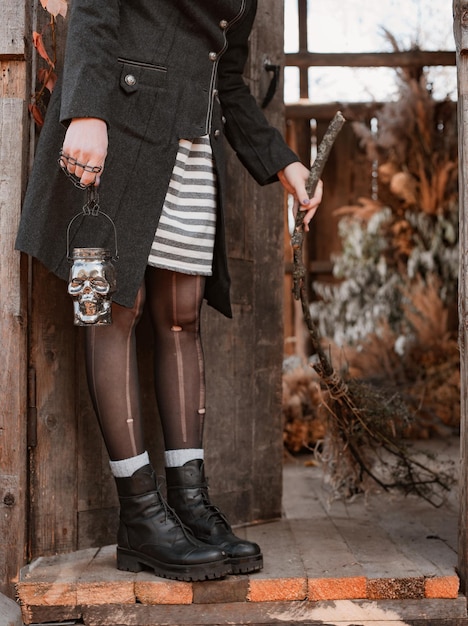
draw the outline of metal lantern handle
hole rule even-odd
[[[70,256],[70,234],[71,228],[75,220],[82,216],[93,216],[95,217],[102,216],[108,219],[112,226],[114,231],[114,247],[115,253],[112,258],[115,262],[118,258],[117,230],[114,222],[111,217],[100,209],[98,192],[96,186],[87,187],[87,200],[82,209],[82,210],[71,219],[67,227],[66,239],[67,253],[67,259],[70,261],[74,260]]]

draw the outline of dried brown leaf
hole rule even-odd
[[[47,63],[50,67],[54,67],[54,63],[50,58],[45,47],[42,35],[34,30],[33,35],[33,44],[36,49],[38,53]]]
[[[35,122],[38,127],[42,127],[44,123],[44,119],[41,111],[37,104],[29,104],[28,108]]]

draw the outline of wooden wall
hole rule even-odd
[[[205,308],[203,319],[207,373],[206,463],[213,500],[220,505],[233,523],[238,523],[275,518],[281,515],[282,444],[281,404],[283,260],[283,195],[279,184],[260,189],[231,153],[228,164],[230,179],[227,218],[230,265],[233,281],[234,320],[226,319],[212,309]],[[31,557],[116,542],[117,501],[98,427],[90,403],[85,382],[82,353],[82,329],[73,327],[71,302],[65,284],[47,273],[41,265],[33,262],[31,277],[30,364],[34,375],[36,416],[30,450],[29,539]],[[267,91],[270,75],[264,69],[265,60],[281,65],[283,52],[283,2],[260,0],[247,77],[255,95],[261,100]],[[151,455],[160,473],[163,469],[160,459],[162,446],[151,378],[151,333],[148,320],[145,315],[138,331],[143,404]],[[281,127],[283,120],[282,92],[280,88],[266,112],[273,123]],[[59,31],[59,47],[64,45]]]
[[[25,290],[26,285],[21,279],[21,264],[20,255],[14,251],[14,242],[20,211],[27,157],[27,148],[29,136],[26,107],[29,76],[24,37],[27,21],[25,5],[7,0],[2,5],[2,18],[0,22],[0,64],[1,72],[0,95],[0,330],[1,352],[0,383],[0,591],[11,595],[13,591],[11,584],[24,560],[26,524],[26,472],[27,450],[26,442],[27,372],[26,337],[27,325]]]

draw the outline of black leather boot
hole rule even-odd
[[[204,473],[203,460],[191,460],[181,467],[171,468],[166,468],[168,501],[170,505],[174,509],[184,525],[191,529],[194,535],[203,542],[222,548],[229,558],[232,574],[246,573],[260,570],[263,566],[263,557],[260,549],[257,544],[236,537],[233,533],[231,527],[219,509],[209,501],[208,488]]]
[[[231,572],[230,563],[222,548],[205,544],[195,538],[191,532],[183,526],[179,518],[163,499],[157,486],[153,468],[147,464],[128,478],[115,478],[120,502],[120,524],[118,532],[117,569],[135,572],[148,568],[152,569],[156,575],[177,580],[192,581],[220,578]]]

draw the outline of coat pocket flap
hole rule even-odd
[[[120,85],[123,90],[128,93],[132,93],[141,89],[152,90],[164,86],[167,74],[167,67],[134,61],[119,59],[119,62],[122,66],[120,77]]]

